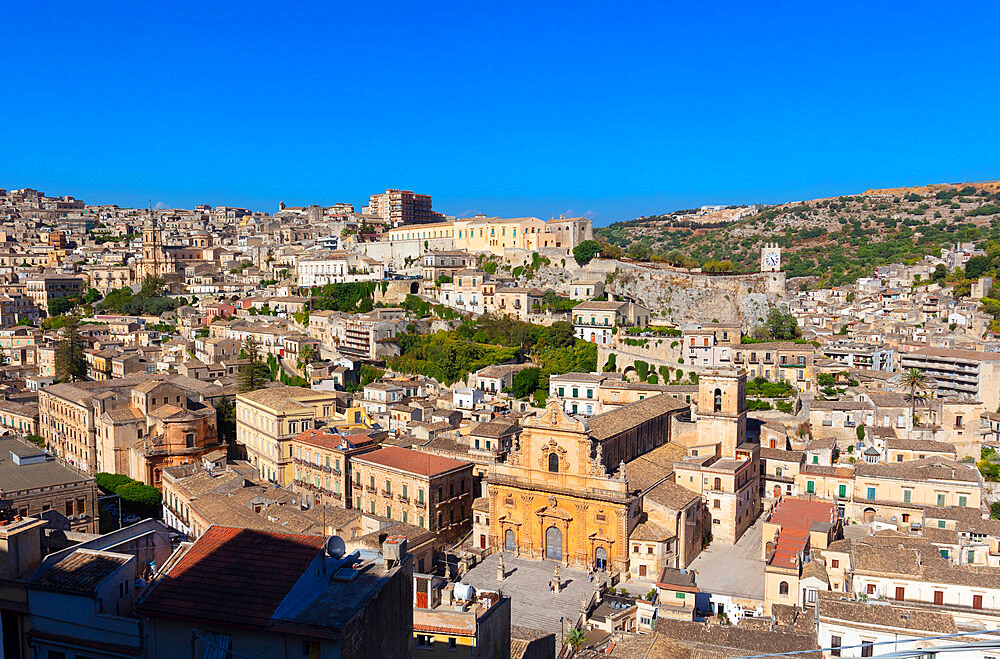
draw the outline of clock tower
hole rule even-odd
[[[777,244],[765,243],[761,250],[761,272],[779,272],[781,269],[781,249]]]

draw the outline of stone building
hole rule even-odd
[[[734,545],[760,513],[760,498],[759,445],[746,442],[746,372],[742,370],[718,370],[704,373],[700,376],[697,414],[693,421],[695,433],[687,439],[688,453],[685,459],[675,463],[675,483],[701,494],[706,501],[712,520],[711,534],[714,540]]]
[[[509,551],[524,557],[552,560],[567,566],[590,567],[624,574],[629,572],[628,538],[641,519],[641,499],[626,478],[625,462],[665,444],[670,436],[671,418],[687,407],[669,396],[657,396],[584,420],[567,416],[560,400],[550,400],[544,412],[524,420],[522,432],[506,463],[493,464],[488,476],[490,547],[495,551]]]
[[[294,474],[291,489],[300,494],[304,506],[328,505],[348,509],[352,509],[351,486],[351,458],[378,449],[378,442],[364,434],[342,435],[319,429],[309,429],[301,433],[292,440]]]
[[[69,518],[71,530],[89,533],[98,533],[97,488],[94,478],[80,473],[53,459],[36,446],[15,438],[0,439],[0,500],[7,502],[12,509],[22,517],[37,517],[46,511],[53,510]]]
[[[473,493],[473,463],[394,446],[387,446],[352,458],[352,505],[358,510],[427,529],[448,540],[458,539],[471,529]]]

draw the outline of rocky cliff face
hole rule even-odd
[[[768,307],[784,298],[785,288],[784,273],[761,273],[745,275],[711,275],[655,265],[601,259],[581,268],[572,262],[563,267],[543,267],[526,285],[568,292],[570,282],[578,280],[605,280],[608,292],[626,297],[651,309],[654,323],[717,322],[739,323],[746,328],[751,328],[766,315]]]

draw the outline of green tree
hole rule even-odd
[[[93,304],[97,302],[102,299],[102,295],[97,289],[93,288],[89,288],[82,300],[88,304]]]
[[[240,368],[238,376],[238,385],[241,392],[253,391],[262,388],[265,383],[271,379],[271,370],[263,359],[260,350],[259,343],[251,336],[244,341],[240,356],[247,360]]]
[[[935,268],[931,278],[934,281],[943,281],[946,277],[948,273],[947,267],[943,264],[938,264]]]
[[[511,392],[516,398],[522,398],[526,397],[532,393],[538,388],[538,384],[541,371],[539,367],[531,367],[521,370],[514,374],[512,379]]]
[[[836,376],[831,373],[821,373],[817,375],[817,381],[820,387],[834,387],[836,384]]]
[[[80,298],[75,296],[69,297],[60,297],[49,300],[47,308],[48,314],[51,317],[62,315],[70,311],[80,303]]]
[[[235,405],[231,399],[227,396],[222,396],[215,404],[217,416],[217,426],[219,438],[230,446],[234,445],[236,437],[236,414]]]
[[[573,248],[573,255],[578,265],[583,266],[587,265],[590,261],[601,253],[601,244],[594,240],[584,240]]]
[[[906,388],[910,390],[911,414],[911,418],[915,417],[915,408],[916,392],[925,388],[927,384],[927,378],[925,374],[916,368],[911,368],[903,372],[901,382]]]
[[[304,344],[301,349],[298,356],[298,365],[300,369],[304,368],[307,365],[317,360],[319,356],[313,345],[309,344]]]
[[[967,261],[965,268],[966,277],[972,279],[977,279],[990,267],[990,259],[986,256],[974,256]]]
[[[782,309],[775,306],[770,308],[767,316],[763,323],[756,328],[753,333],[755,339],[762,340],[787,341],[801,337],[801,331],[795,318],[786,309]]]
[[[586,639],[585,633],[580,629],[574,627],[567,633],[563,641],[563,644],[572,647],[574,652],[578,651],[580,647]]]
[[[65,381],[74,381],[83,379],[86,375],[86,362],[83,343],[78,330],[78,323],[76,318],[71,318],[64,327],[62,338],[55,349],[55,367],[57,377]]]
[[[574,326],[569,321],[555,321],[548,329],[546,338],[548,345],[558,348],[566,348],[574,345],[575,341],[574,331]]]
[[[138,295],[140,298],[147,299],[153,298],[161,296],[165,285],[165,280],[151,275],[146,275],[142,283],[140,291]]]

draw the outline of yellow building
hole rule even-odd
[[[314,390],[281,385],[240,394],[236,397],[237,443],[245,447],[249,461],[257,468],[262,479],[284,486],[290,485],[294,477],[292,440],[301,432],[315,427],[315,420],[332,418],[336,411],[336,397],[333,392]]]
[[[546,221],[535,217],[507,218],[476,216],[472,218],[425,224],[409,224],[384,232],[385,240],[392,242],[403,241],[423,241],[439,239],[451,239],[451,249],[473,252],[488,252],[502,255],[505,249],[519,249],[537,251],[543,249],[569,249],[583,241],[593,237],[591,220],[582,217],[553,219]]]
[[[488,475],[489,518],[491,522],[489,541],[491,549],[514,552],[518,556],[555,561],[566,566],[588,567],[623,574],[629,573],[629,536],[641,519],[641,498],[635,494],[626,477],[624,463],[669,441],[671,418],[687,407],[669,396],[660,395],[584,420],[568,417],[559,398],[551,398],[544,412],[524,420],[522,434],[505,462],[492,465]]]

